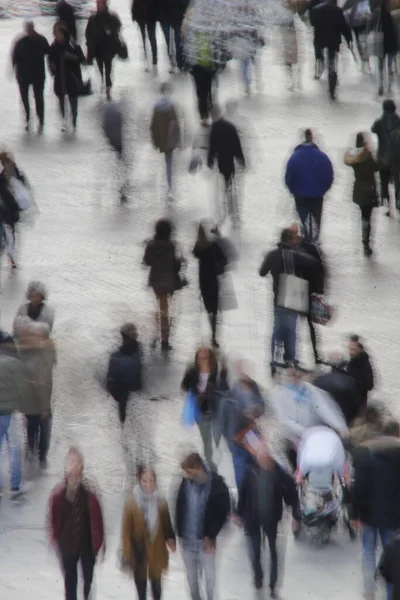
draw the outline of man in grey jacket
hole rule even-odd
[[[21,494],[21,480],[22,476],[21,465],[21,448],[20,441],[15,430],[15,420],[12,415],[17,412],[24,412],[25,406],[30,396],[30,387],[22,365],[18,359],[5,355],[0,355],[0,451],[4,439],[6,439],[9,456],[11,479],[11,495],[12,499],[18,498]],[[3,483],[0,468],[0,499],[2,495]]]

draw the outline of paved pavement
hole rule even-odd
[[[198,342],[208,336],[207,321],[200,313],[195,261],[189,261],[190,286],[176,300],[172,357],[167,365],[147,349],[152,330],[152,301],[146,288],[146,272],[140,268],[144,239],[151,234],[152,221],[165,213],[177,220],[179,241],[188,256],[194,242],[196,221],[213,211],[215,176],[204,171],[193,176],[186,174],[190,153],[187,149],[176,158],[177,173],[175,201],[166,207],[163,162],[151,147],[148,130],[151,107],[156,98],[159,82],[169,77],[165,52],[161,53],[159,77],[144,73],[139,35],[129,19],[128,1],[116,0],[112,3],[124,20],[131,61],[115,65],[115,95],[124,90],[132,113],[129,128],[133,153],[131,201],[119,206],[113,157],[104,143],[97,124],[97,95],[81,101],[77,139],[62,137],[50,77],[46,89],[47,122],[42,138],[24,134],[16,85],[9,74],[8,55],[11,42],[23,24],[18,20],[0,21],[1,144],[12,150],[31,180],[41,212],[35,228],[22,230],[18,240],[20,268],[11,276],[3,264],[1,310],[2,326],[9,329],[29,279],[40,279],[48,284],[51,303],[57,310],[54,334],[59,353],[54,390],[54,423],[48,475],[32,478],[26,502],[14,507],[5,498],[0,513],[0,597],[9,600],[47,600],[62,596],[62,585],[56,561],[47,548],[44,527],[45,507],[49,490],[62,474],[63,458],[68,447],[76,443],[85,453],[88,472],[98,483],[103,493],[109,542],[106,562],[97,571],[98,600],[134,597],[133,583],[118,572],[116,559],[123,497],[132,484],[132,466],[136,441],[142,433],[142,456],[155,457],[163,488],[168,491],[183,449],[199,442],[197,432],[183,432],[179,425],[180,406],[179,379]],[[233,117],[242,129],[249,166],[244,179],[243,224],[238,242],[243,259],[234,280],[240,308],[224,315],[222,342],[231,355],[241,354],[253,360],[256,379],[269,386],[267,370],[268,346],[266,339],[271,327],[271,285],[260,280],[257,271],[263,252],[275,244],[280,225],[294,217],[292,201],[282,183],[284,161],[299,138],[299,128],[312,125],[321,135],[321,144],[335,161],[336,183],[326,200],[322,236],[331,271],[330,294],[339,309],[334,323],[320,332],[324,351],[341,346],[346,332],[363,334],[376,364],[378,396],[397,414],[397,392],[400,382],[397,356],[400,260],[399,223],[376,210],[374,257],[367,262],[361,252],[359,215],[351,200],[351,172],[342,165],[342,154],[357,130],[367,130],[381,110],[371,80],[361,75],[347,50],[340,58],[339,104],[328,104],[326,82],[312,82],[311,42],[302,31],[304,92],[291,94],[273,48],[267,48],[263,54],[261,90],[248,98],[243,95],[236,65],[230,65],[220,81],[219,101],[236,100]],[[337,534],[330,545],[319,551],[306,541],[294,546],[283,530],[282,545],[286,547],[286,571],[282,596],[289,599],[312,600],[360,597],[360,544],[351,544],[343,532]],[[136,321],[147,351],[148,389],[130,413],[122,444],[116,410],[101,387],[108,352],[117,340],[118,325],[127,318]],[[241,532],[229,527],[221,544],[219,584],[221,600],[241,600],[251,595],[251,577]],[[186,118],[188,137],[196,132],[195,100],[189,77],[173,77],[174,96]],[[173,557],[166,583],[165,598],[187,598],[180,557]],[[221,470],[232,485],[232,470],[226,452],[221,452]],[[305,363],[311,359],[307,331],[302,328],[302,355]],[[36,27],[50,38],[52,21],[38,18]],[[149,397],[163,396],[160,402],[149,402]]]

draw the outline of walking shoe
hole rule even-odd
[[[43,123],[39,123],[37,130],[37,134],[40,135],[43,133],[44,124]]]
[[[172,350],[172,348],[168,342],[162,341],[161,344],[161,350],[164,354],[164,352],[168,352]]]
[[[21,489],[20,487],[19,489],[11,491],[11,499],[13,502],[21,499],[24,493]]]
[[[277,591],[273,588],[271,588],[270,591],[270,598],[273,599],[278,599],[279,597]]]
[[[30,122],[28,121],[26,122],[25,131],[28,132],[30,131]]]
[[[254,582],[255,589],[260,590],[263,588],[263,580],[262,578],[260,579],[255,579]]]

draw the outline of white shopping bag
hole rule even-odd
[[[298,312],[304,314],[308,314],[309,310],[309,282],[306,280],[294,275],[293,252],[283,250],[283,257],[285,272],[279,275],[279,288],[278,293],[277,306]]]

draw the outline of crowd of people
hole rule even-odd
[[[340,8],[336,2],[272,2],[267,9],[258,2],[238,1],[228,27],[223,28],[225,2],[134,0],[131,17],[139,26],[147,69],[147,37],[150,43],[153,71],[158,63],[156,24],[161,23],[172,71],[189,72],[194,80],[200,125],[207,141],[204,148],[194,148],[189,170],[217,166],[223,188],[220,219],[200,221],[191,254],[198,263],[198,287],[210,327],[210,345],[200,345],[180,381],[183,401],[182,425],[199,429],[203,452],[189,452],[179,464],[183,476],[172,498],[164,498],[157,486],[156,465],[137,461],[136,483],[126,500],[122,516],[120,567],[134,579],[139,600],[145,600],[149,582],[154,600],[160,600],[170,552],[181,552],[191,599],[200,600],[203,576],[208,600],[215,598],[217,539],[229,519],[245,531],[255,589],[264,588],[263,537],[268,539],[270,562],[268,585],[271,598],[277,598],[281,581],[281,561],[277,551],[278,528],[288,506],[292,517],[292,532],[297,539],[310,522],[311,509],[306,509],[308,488],[322,489],[318,477],[328,471],[329,497],[318,510],[333,502],[332,482],[339,482],[346,494],[343,501],[351,534],[362,531],[364,591],[366,600],[375,598],[378,535],[384,547],[378,570],[387,583],[387,600],[400,599],[400,540],[396,532],[400,527],[399,424],[372,403],[371,394],[375,387],[374,367],[363,340],[356,334],[348,335],[346,356],[337,351],[324,358],[319,346],[319,328],[329,323],[335,310],[324,297],[330,273],[321,245],[324,198],[335,180],[332,160],[316,144],[314,132],[308,127],[286,163],[285,180],[300,222],[285,225],[275,248],[267,252],[259,268],[260,277],[272,277],[273,303],[270,367],[275,383],[268,398],[243,359],[230,364],[220,346],[224,283],[241,256],[222,228],[228,215],[234,227],[240,224],[240,209],[233,190],[237,169],[246,169],[246,158],[239,131],[213,99],[219,76],[231,59],[240,59],[245,92],[252,92],[252,71],[266,39],[265,28],[269,17],[279,29],[286,63],[295,84],[298,73],[297,19],[307,19],[314,31],[315,77],[320,78],[327,64],[330,98],[336,98],[338,54],[342,36],[353,53],[353,36],[365,69],[371,57],[379,58],[379,96],[390,89],[397,47],[396,22],[385,0],[373,6],[357,0]],[[82,76],[81,65],[96,62],[105,97],[102,125],[105,136],[123,164],[126,159],[122,104],[112,99],[112,60],[128,58],[128,48],[121,34],[122,20],[109,8],[107,0],[97,0],[96,12],[89,18],[85,31],[87,51],[81,50],[73,9],[66,0],[59,1],[52,45],[28,22],[23,36],[13,45],[12,60],[29,131],[32,125],[28,91],[33,87],[39,134],[44,134],[45,117],[44,90],[47,58],[59,104],[63,131],[69,128],[65,98],[69,100],[72,130],[77,129],[78,97],[90,91]],[[46,469],[51,441],[53,372],[58,360],[52,334],[55,312],[48,303],[45,284],[32,280],[14,320],[12,334],[0,331],[0,447],[6,439],[9,453],[11,499],[16,502],[24,493],[23,462]],[[64,480],[51,493],[48,514],[49,534],[63,569],[66,600],[77,600],[78,564],[82,567],[85,600],[90,596],[96,562],[106,551],[106,527],[98,489],[84,477],[84,456],[75,446],[66,455]],[[361,243],[366,257],[372,256],[372,209],[386,203],[388,217],[394,213],[389,189],[394,184],[394,209],[400,209],[399,180],[400,119],[392,99],[384,99],[382,116],[371,125],[371,133],[378,137],[378,152],[375,156],[369,134],[360,131],[342,160],[354,170],[353,202],[361,209]],[[164,217],[155,221],[153,238],[145,242],[142,265],[149,270],[148,283],[157,303],[151,347],[165,358],[173,356],[171,302],[188,283],[185,269],[190,257],[184,257],[175,239],[176,224]],[[121,325],[121,345],[111,353],[103,385],[117,408],[122,431],[126,426],[128,406],[135,412],[138,393],[146,393],[146,364],[139,322],[126,322]],[[18,222],[35,201],[29,182],[10,153],[2,151],[0,181],[1,249],[6,247],[12,270],[17,269],[14,249]],[[170,83],[161,84],[160,96],[149,113],[151,142],[165,158],[168,199],[173,199],[175,166],[174,153],[180,147],[182,134],[179,111],[172,99]],[[303,369],[298,354],[297,332],[300,319],[307,321],[315,364],[312,369]],[[231,491],[220,473],[216,448],[225,447],[232,461],[236,490]],[[277,449],[266,432],[271,424],[278,424],[282,443]],[[328,529],[333,529],[339,518],[329,513]],[[127,200],[126,180],[121,187],[121,200]],[[0,497],[9,489],[0,478]],[[16,429],[24,424],[23,442]]]

